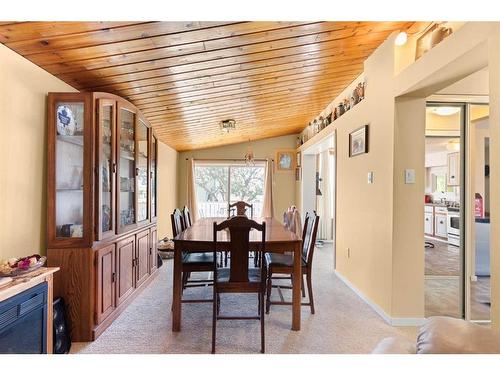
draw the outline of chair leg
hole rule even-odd
[[[261,353],[265,353],[265,327],[264,306],[264,290],[262,290],[259,294],[260,317],[261,323]]]
[[[216,334],[217,311],[217,307],[218,295],[214,290],[213,297],[213,315],[212,334],[212,349],[210,353],[215,354]]]
[[[306,276],[307,278],[307,282],[309,299],[311,311],[311,314],[315,314],[314,302],[313,295],[311,277],[311,272],[308,272]]]
[[[227,267],[228,261],[228,252],[226,251],[224,252],[225,254],[224,267]]]
[[[186,286],[189,276],[190,273],[186,272],[183,272],[182,277],[182,288],[185,289],[186,289]]]
[[[268,271],[267,278],[266,305],[266,314],[269,314],[270,308],[270,300],[272,285],[272,272]]]
[[[302,295],[303,299],[306,295],[305,294],[305,280],[303,275],[301,286]]]

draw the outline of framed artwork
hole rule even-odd
[[[284,150],[277,150],[276,153],[276,160],[275,162],[276,166],[276,170],[279,172],[287,172],[285,171],[293,172],[295,167],[295,150],[291,149],[288,149]]]
[[[368,151],[368,125],[366,125],[354,131],[349,134],[349,157],[351,157],[367,153]]]
[[[296,154],[296,167],[301,167],[301,154],[302,153],[298,152]]]

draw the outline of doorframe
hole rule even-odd
[[[491,323],[491,306],[490,309],[490,320],[484,320],[472,319],[472,311],[471,306],[472,302],[471,283],[474,277],[472,264],[476,262],[473,257],[475,248],[475,191],[474,187],[475,183],[474,179],[475,175],[475,156],[472,151],[474,147],[473,142],[476,138],[472,135],[473,131],[471,120],[471,106],[476,105],[489,105],[489,99],[482,97],[477,101],[470,101],[466,103],[467,110],[466,127],[467,141],[465,145],[466,154],[465,167],[465,171],[467,178],[465,182],[464,193],[464,197],[468,214],[464,219],[466,232],[465,250],[466,264],[465,290],[464,294],[465,302],[465,320],[477,323]],[[490,286],[490,296],[491,294],[491,284]],[[491,251],[491,242],[490,244],[490,253]],[[490,271],[490,280],[491,278],[491,269]]]

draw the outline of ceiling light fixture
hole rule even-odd
[[[228,119],[220,122],[220,127],[223,133],[229,133],[230,130],[234,130],[236,127],[236,121],[233,119]]]
[[[460,107],[434,107],[431,111],[435,114],[442,116],[448,116],[453,115],[459,112],[460,111]]]
[[[247,166],[255,166],[255,161],[250,139],[249,138],[248,144],[247,151],[244,158]]]
[[[395,40],[395,45],[400,46],[406,44],[408,38],[408,34],[407,33],[403,31],[398,34]]]

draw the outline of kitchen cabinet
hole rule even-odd
[[[449,153],[447,156],[447,186],[460,186],[460,155],[459,151],[454,153]]]
[[[433,213],[430,213],[426,212],[424,216],[424,232],[426,235],[433,236],[434,234],[434,217]]]
[[[54,288],[58,296],[64,297],[70,316],[69,323],[73,341],[92,341],[123,311],[123,304],[130,302],[155,274],[156,260],[152,258],[152,232],[156,238],[158,139],[149,123],[138,108],[123,98],[112,94],[97,92],[76,93],[49,93],[47,114],[47,262],[49,266],[60,267],[61,271],[54,281]]]
[[[434,221],[435,225],[434,232],[435,232],[435,236],[442,237],[447,237],[447,215],[445,214],[440,214],[436,213]]]

